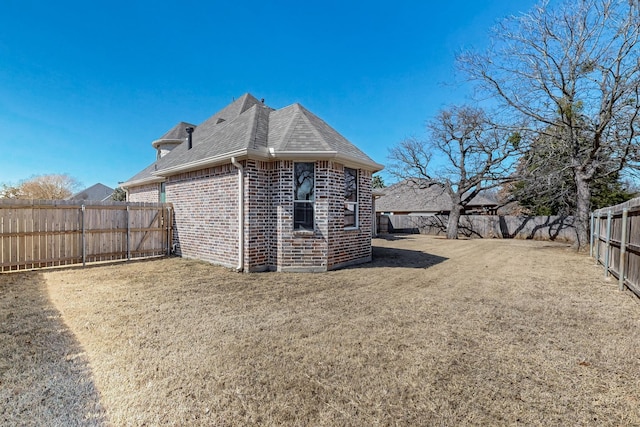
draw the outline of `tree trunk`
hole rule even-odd
[[[583,251],[588,248],[589,240],[589,231],[590,203],[591,195],[590,180],[580,171],[576,171],[574,177],[577,191],[576,200],[576,205],[575,224],[577,239],[574,245],[574,248],[579,251]]]
[[[447,229],[447,239],[458,239],[458,225],[462,210],[462,207],[458,206],[459,205],[454,205],[449,213]]]

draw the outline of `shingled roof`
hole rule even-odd
[[[450,196],[444,191],[442,187],[435,185],[429,187],[425,187],[409,180],[405,180],[382,189],[384,194],[376,200],[376,212],[427,213],[450,212],[452,203]],[[497,203],[482,195],[476,195],[467,205],[467,209],[487,207],[497,207]]]
[[[99,201],[109,200],[114,192],[114,189],[107,186],[101,183],[97,183],[93,185],[78,192],[67,198],[67,200]]]
[[[195,127],[192,137],[193,147],[189,150],[186,144],[181,144],[121,185],[125,187],[160,181],[165,177],[180,173],[230,162],[231,157],[235,157],[239,160],[250,157],[267,160],[286,159],[315,160],[335,159],[349,165],[362,167],[372,171],[382,170],[382,166],[375,162],[321,119],[297,103],[277,110],[271,108],[247,93],[199,125]],[[184,137],[179,133],[180,129],[175,127],[158,140],[165,140],[169,136]]]
[[[152,142],[152,146],[155,148],[165,142],[184,142],[187,136],[186,128],[191,127],[196,127],[195,125],[188,123],[184,122],[180,122],[171,129],[164,135],[156,140]]]

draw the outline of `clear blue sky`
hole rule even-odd
[[[424,136],[424,122],[444,106],[465,101],[469,90],[454,84],[454,54],[463,48],[485,46],[489,30],[500,18],[528,10],[536,3],[532,0],[376,1],[188,1],[87,1],[1,0],[0,15],[0,183],[15,183],[36,174],[67,173],[86,186],[99,182],[114,187],[156,159],[150,144],[181,120],[198,124],[247,91],[276,109],[299,101],[379,163],[387,163],[388,149],[409,135]]]

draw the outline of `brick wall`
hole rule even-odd
[[[263,271],[273,268],[275,256],[274,242],[276,229],[275,224],[276,219],[273,208],[272,197],[274,193],[272,189],[272,175],[277,163],[252,160],[248,160],[244,162],[245,190],[245,244],[244,261],[249,271]]]
[[[177,175],[170,177],[166,185],[166,200],[173,203],[175,223],[174,234],[177,245],[177,254],[189,258],[196,258],[227,267],[236,267],[238,263],[238,171],[232,164],[225,165]]]
[[[357,229],[345,229],[343,216],[344,200],[337,200],[332,206],[333,220],[331,224],[328,264],[329,270],[353,264],[370,261],[372,256],[371,243],[372,219],[371,172],[358,169],[358,215],[359,225]],[[344,173],[342,169],[335,178],[343,188],[344,184]]]
[[[293,231],[293,161],[264,162],[251,159],[243,162],[245,191],[244,197],[245,209],[244,263],[245,271],[324,271],[371,259],[371,223],[372,217],[371,172],[358,170],[359,227],[355,229],[344,229],[344,165],[329,161],[317,161],[315,172],[315,231]],[[174,204],[174,240],[177,244],[177,255],[200,259],[228,267],[237,267],[238,260],[238,171],[232,164],[171,176],[166,183],[166,201]],[[142,201],[158,200],[158,184],[130,189],[131,200]]]
[[[159,202],[159,183],[154,183],[130,188],[129,187],[127,201],[134,202],[142,202],[155,203]]]
[[[276,251],[276,267],[278,271],[323,271],[371,260],[371,221],[372,209],[371,186],[371,172],[360,170],[358,179],[359,227],[355,229],[344,229],[344,166],[338,163],[327,161],[317,161],[316,165],[315,216],[315,232],[293,232],[293,162],[282,162],[276,171],[276,182],[273,188],[278,190],[278,194],[274,194],[274,205],[277,213],[278,227]]]

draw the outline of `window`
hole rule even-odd
[[[344,228],[358,228],[358,174],[356,169],[349,168],[345,167],[344,170],[345,187],[344,218]]]
[[[315,164],[310,162],[308,163],[294,163],[294,230],[314,230],[314,203],[315,197],[314,193],[315,185],[315,178],[314,174]]]
[[[161,203],[165,203],[166,201],[166,184],[165,182],[161,182],[160,184],[159,201]]]

